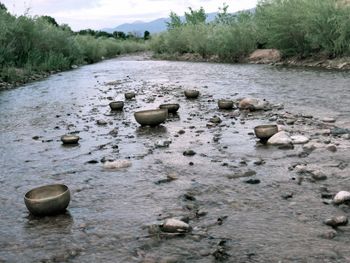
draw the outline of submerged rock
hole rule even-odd
[[[294,135],[292,136],[291,137],[292,143],[295,144],[305,144],[309,142],[309,138],[305,136],[301,135]]]
[[[174,233],[178,233],[189,232],[191,228],[189,224],[185,223],[186,222],[173,218],[169,218],[171,219],[166,219],[161,227],[161,230],[165,232]]]
[[[327,225],[331,226],[335,228],[339,226],[343,226],[347,224],[348,223],[348,219],[347,216],[341,215],[343,216],[335,216],[331,218],[325,220],[324,223]]]
[[[292,144],[292,140],[290,136],[284,131],[280,131],[271,137],[267,142],[267,144],[274,145],[288,145]]]
[[[335,196],[333,200],[335,205],[336,204],[338,205],[348,201],[350,201],[350,192],[346,191],[342,191],[338,192]]]
[[[127,160],[117,160],[113,161],[106,161],[103,165],[104,168],[109,169],[121,169],[130,167],[132,165],[131,161]]]
[[[269,103],[265,100],[254,98],[243,98],[239,103],[239,109],[258,110],[264,110],[269,108]]]

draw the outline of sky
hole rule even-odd
[[[54,17],[59,24],[68,24],[73,30],[77,30],[89,28],[97,30],[104,28],[112,28],[124,23],[129,23],[137,21],[142,21],[147,22],[155,19],[169,16],[171,10],[182,16],[189,6],[195,9],[203,7],[207,13],[214,12],[225,3],[230,6],[228,12],[234,12],[255,7],[258,0],[228,0],[224,1],[212,0],[190,0],[186,1],[180,0],[90,0],[0,0],[12,14],[18,15],[22,15],[26,13],[31,16],[40,15],[48,15]]]

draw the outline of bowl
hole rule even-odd
[[[134,116],[137,122],[142,126],[156,126],[164,122],[167,118],[168,114],[168,110],[166,109],[156,109],[154,110],[149,110],[139,111],[134,113]]]
[[[63,144],[77,144],[80,138],[80,137],[76,135],[67,134],[62,136],[61,135],[61,140]]]
[[[129,100],[133,99],[136,95],[136,93],[134,92],[128,92],[124,94],[125,98],[125,99]]]
[[[222,99],[218,100],[218,105],[219,109],[231,109],[233,108],[233,104],[234,104],[232,100],[229,100]]]
[[[168,111],[168,113],[176,113],[178,110],[180,106],[179,104],[174,103],[172,104],[162,104],[158,107],[161,109],[167,109]]]
[[[62,184],[54,184],[52,185],[47,185],[35,188],[26,193],[24,198],[25,204],[31,214],[38,216],[54,215],[65,212],[66,209],[70,201],[70,192],[67,186]]]
[[[112,101],[114,102],[110,102],[109,105],[112,111],[122,110],[124,106],[124,102],[122,101]]]
[[[198,97],[200,93],[199,92],[198,90],[185,90],[184,93],[186,97],[186,98],[190,99],[194,99]]]
[[[278,132],[278,126],[276,125],[259,125],[254,128],[254,130],[256,137],[262,140],[262,141],[266,141],[271,137]]]

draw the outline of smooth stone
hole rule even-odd
[[[191,150],[187,150],[183,152],[183,155],[186,156],[193,156],[197,153],[195,151]]]
[[[169,147],[169,145],[170,145],[172,141],[170,140],[160,140],[156,142],[155,145],[156,147],[161,148]]]
[[[219,117],[215,116],[211,118],[210,119],[209,121],[213,123],[218,124],[222,122],[222,121]]]
[[[190,231],[191,228],[189,224],[185,223],[186,222],[173,218],[169,218],[171,219],[166,219],[161,227],[162,231],[172,233],[179,233],[186,232]]]
[[[259,99],[255,98],[243,98],[239,103],[239,109],[257,110],[263,110],[268,108],[269,104],[266,100]]]
[[[322,171],[316,170],[317,171],[313,171],[311,172],[311,176],[314,180],[318,181],[325,180],[327,179],[327,177]]]
[[[97,125],[107,125],[107,121],[103,120],[98,120],[96,121]]]
[[[292,137],[291,135],[292,143],[295,144],[305,144],[309,142],[309,138],[305,136],[301,135],[293,135]]]
[[[327,146],[326,149],[331,152],[336,152],[337,151],[337,147],[335,145],[331,144]]]
[[[292,140],[288,134],[284,131],[280,131],[271,137],[267,142],[267,144],[274,145],[288,145],[292,144]]]
[[[326,117],[322,119],[322,122],[329,123],[335,123],[336,121],[336,119],[331,117]]]
[[[103,167],[107,169],[121,169],[130,167],[132,165],[131,161],[127,160],[117,160],[113,161],[108,161],[104,162]]]
[[[333,135],[337,135],[350,134],[350,130],[349,129],[336,127],[336,128],[333,129],[329,132]]]
[[[341,226],[347,225],[348,221],[348,220],[347,216],[341,215],[343,216],[335,216],[331,218],[325,220],[324,222],[325,224],[336,228],[336,227]]]
[[[320,237],[327,239],[332,239],[336,237],[337,233],[337,231],[333,230],[329,230],[331,231],[327,231],[321,234]]]
[[[346,191],[342,191],[338,192],[335,196],[333,200],[334,204],[337,204],[338,205],[343,203],[347,201],[350,201],[350,192]]]

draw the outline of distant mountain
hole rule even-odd
[[[148,30],[151,34],[154,33],[158,33],[166,30],[167,28],[166,23],[170,21],[170,19],[168,18],[161,18],[148,22],[142,22],[138,21],[133,23],[128,23],[122,24],[114,28],[105,28],[100,30],[112,33],[115,31],[120,31],[126,33],[132,32],[141,35],[143,35],[144,31]],[[207,16],[207,22],[210,22],[214,20],[217,13],[217,12],[213,13],[208,13]],[[184,16],[180,18],[184,21]]]

